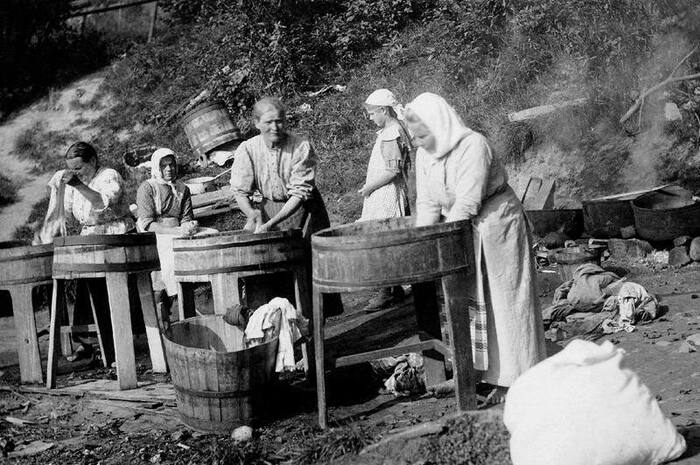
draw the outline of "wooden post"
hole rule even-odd
[[[158,3],[158,1],[155,1],[153,7],[150,26],[147,41],[148,42],[150,43],[153,37],[154,33],[154,31],[157,19]]]

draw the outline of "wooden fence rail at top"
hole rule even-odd
[[[81,28],[81,32],[83,30],[87,16],[93,14],[103,13],[146,4],[153,3],[155,4],[153,10],[150,23],[147,42],[152,40],[157,18],[158,4],[158,0],[132,0],[119,3],[108,4],[104,6],[92,7],[92,3],[89,1],[79,0],[71,3],[73,11],[68,16],[68,18],[78,17],[82,17]]]

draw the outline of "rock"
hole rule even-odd
[[[608,240],[608,248],[612,257],[617,258],[644,258],[655,250],[653,248],[648,242],[637,239],[620,239],[614,238]]]
[[[696,352],[696,348],[691,344],[686,341],[682,341],[677,350],[677,352],[682,353],[689,353]]]
[[[665,119],[668,121],[677,121],[682,120],[682,115],[677,105],[673,102],[666,102],[664,109]]]
[[[700,333],[696,333],[691,335],[686,338],[686,341],[696,346],[700,346]]]
[[[669,252],[669,257],[668,261],[669,265],[674,266],[682,266],[686,265],[692,261],[685,246],[675,247]]]
[[[689,246],[689,245],[692,240],[693,239],[689,236],[683,235],[685,236],[680,236],[674,239],[673,241],[673,245],[674,247],[678,247],[685,246],[685,247]]]
[[[632,238],[636,236],[636,231],[635,227],[631,225],[632,226],[628,226],[620,228],[620,233],[622,238],[624,239],[628,239]]]
[[[695,261],[700,261],[700,237],[695,237],[697,238],[692,239],[689,249],[689,257]]]
[[[246,442],[252,439],[253,431],[251,427],[245,425],[237,428],[232,432],[231,437],[237,442]]]

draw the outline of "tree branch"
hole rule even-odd
[[[658,84],[646,90],[635,102],[620,120],[620,124],[622,124],[633,115],[635,111],[639,108],[646,97],[652,93],[660,89],[669,84],[680,81],[696,79],[700,78],[700,73],[694,73],[696,74],[687,75],[676,77],[670,77]]]
[[[683,58],[673,69],[666,79],[660,83],[644,91],[635,102],[622,117],[620,120],[620,124],[622,124],[630,118],[643,104],[646,97],[659,89],[671,83],[686,80],[696,79],[700,77],[700,73],[673,78],[673,76],[677,70],[681,67],[684,62],[697,51],[698,47],[697,45],[687,54]]]

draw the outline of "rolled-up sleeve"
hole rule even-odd
[[[456,172],[455,200],[447,217],[447,221],[456,221],[470,219],[479,213],[483,201],[487,196],[488,183],[492,157],[492,153],[484,136],[470,138],[464,146],[460,145],[456,148],[458,157],[455,166]]]
[[[310,200],[315,181],[315,173],[316,163],[315,152],[311,144],[308,140],[304,139],[294,149],[292,155],[292,165],[290,178],[286,186],[289,196],[294,196],[299,198],[304,201]]]
[[[426,158],[429,156],[419,152],[417,155],[416,166],[416,192],[417,196],[416,203],[416,226],[422,226],[439,223],[441,215],[441,207],[439,203],[436,199],[431,198],[430,194],[429,183],[431,182],[430,178],[429,167]]]
[[[147,182],[143,182],[138,188],[136,197],[137,211],[137,230],[141,232],[147,232],[150,224],[156,221],[156,213],[154,195],[151,185]]]
[[[248,149],[248,145],[244,142],[238,148],[235,153],[234,160],[232,166],[230,184],[235,195],[241,195],[248,196],[252,194],[255,187],[255,179],[253,162],[251,154]]]
[[[186,222],[194,220],[193,207],[191,193],[189,188],[185,187],[182,200],[182,207],[181,212],[180,223]]]
[[[399,145],[400,135],[399,131],[396,126],[392,126],[381,131],[379,136],[380,140],[380,151],[386,170],[395,173],[401,173],[403,162],[401,149]]]

